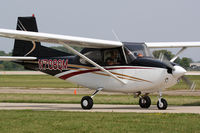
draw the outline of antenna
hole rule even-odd
[[[114,30],[112,28],[112,33],[113,33],[117,41],[121,41],[120,40]]]
[[[122,46],[122,49],[123,53],[126,63],[127,65],[128,63],[128,62],[126,54],[124,48],[124,46]],[[112,28],[112,33],[113,33],[117,41],[121,42],[114,30]]]

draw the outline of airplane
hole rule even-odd
[[[66,80],[87,88],[93,89],[95,92],[90,96],[84,96],[81,100],[81,107],[88,110],[93,108],[93,97],[101,91],[128,93],[130,93],[139,98],[139,104],[141,108],[149,108],[151,105],[151,101],[149,94],[154,92],[158,92],[158,98],[157,105],[158,109],[164,110],[167,109],[168,105],[167,101],[162,96],[163,90],[176,84],[183,77],[186,72],[186,70],[174,62],[185,49],[189,47],[200,47],[200,42],[147,42],[143,43],[114,41],[86,38],[37,32],[38,30],[35,16],[22,17],[18,17],[17,26],[16,30],[4,29],[0,29],[0,37],[12,38],[15,39],[13,52],[12,56],[0,56],[0,61],[11,61],[23,65],[25,69],[39,71],[43,72],[61,79]],[[160,60],[153,57],[149,50],[151,48],[180,48],[176,55],[169,61],[165,61],[162,57]],[[61,45],[73,53],[73,54],[56,50],[48,47],[42,46],[41,42],[51,43]],[[80,53],[71,46],[78,46],[83,48]],[[193,88],[194,84],[192,84]]]

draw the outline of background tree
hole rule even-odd
[[[185,68],[186,69],[188,69],[190,67],[190,63],[192,63],[193,62],[191,58],[184,57],[182,58],[178,57],[175,61],[175,63],[176,63]],[[161,53],[169,60],[170,60],[176,55],[172,54],[172,52],[171,51],[163,50],[155,50],[157,51],[153,51],[153,54],[155,58],[160,58],[158,57],[162,54]]]
[[[192,60],[192,59],[184,57],[181,59],[180,65],[185,68],[188,69],[190,67],[190,63],[194,62]]]
[[[9,71],[10,70],[24,70],[24,67],[23,66],[12,62],[6,61],[0,61],[0,71],[5,70]],[[12,53],[8,53],[8,54],[3,51],[0,51],[0,56],[10,56],[11,54]]]

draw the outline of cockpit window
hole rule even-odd
[[[128,62],[132,61],[137,58],[148,57],[152,57],[152,56],[149,50],[145,44],[143,43],[135,43],[127,42],[123,42],[124,46],[125,46],[125,50],[127,57]]]
[[[134,55],[134,56],[138,57],[136,56],[152,56],[148,48],[147,47],[144,43],[130,43],[124,42],[126,48],[128,48]]]
[[[123,49],[125,50],[126,57],[128,62],[129,63],[136,59],[136,58],[131,51],[127,48]]]
[[[123,43],[125,46],[127,48],[132,52],[135,57],[152,57],[152,55],[148,48],[147,47],[144,43],[135,43],[127,42],[123,42]]]
[[[90,59],[98,64],[102,64],[103,60],[102,62],[102,52],[99,50],[93,50],[95,51],[90,51],[83,54]],[[80,63],[83,64],[89,64],[85,59],[81,58],[80,59]]]
[[[84,55],[96,63],[103,66],[107,66],[118,65],[122,64],[126,61],[124,61],[124,56],[122,56],[122,52],[120,48],[100,49],[86,49],[88,48],[84,49],[84,51],[82,51],[83,55]],[[79,62],[82,64],[87,65],[92,65],[84,59],[83,58],[79,58]]]
[[[104,61],[106,65],[117,65],[122,63],[122,59],[121,58],[119,49],[108,49],[110,50],[105,50],[104,53]]]

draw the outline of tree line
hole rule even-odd
[[[162,53],[164,55],[164,59],[165,58],[169,61],[176,55],[172,54],[172,52],[167,50],[155,50],[157,51],[153,51],[153,55],[155,58],[159,58]],[[191,63],[194,61],[190,58],[184,57],[182,58],[178,57],[174,62],[179,65],[188,70],[189,68],[190,70],[190,63]]]
[[[2,61],[0,61],[0,71],[6,70],[10,71],[8,70],[25,70],[23,66],[12,62]],[[185,68],[186,69],[190,69],[190,63],[194,62],[192,60],[192,59],[185,57],[181,58],[179,57],[175,60],[175,64],[176,63]],[[152,53],[155,58],[159,58],[159,57],[162,53],[166,59],[169,60],[173,58],[174,57],[174,53],[173,55],[172,52],[165,50],[155,50],[157,51],[153,51],[153,53]],[[66,49],[60,46],[61,47],[50,47],[61,51],[63,51],[69,53],[71,52]],[[0,56],[10,56],[12,55],[11,51],[10,53],[5,53],[4,51],[0,51]],[[76,50],[81,51],[82,48],[79,47],[75,47]]]

